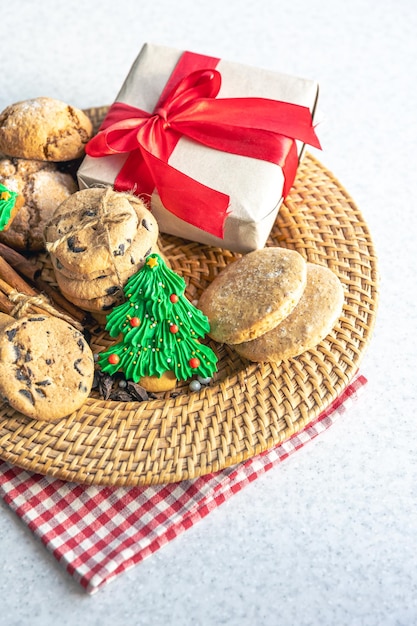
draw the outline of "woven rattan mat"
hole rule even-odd
[[[144,402],[127,402],[105,401],[93,393],[81,409],[56,424],[31,420],[0,403],[0,458],[25,469],[79,483],[110,485],[145,485],[174,482],[203,475],[240,462],[280,443],[315,419],[347,386],[355,374],[372,334],[378,297],[378,276],[376,256],[368,228],[360,212],[341,184],[311,155],[307,154],[300,166],[293,190],[281,208],[267,245],[277,245],[295,249],[309,261],[329,266],[340,278],[346,291],[343,313],[331,334],[315,348],[294,359],[279,363],[253,364],[243,360],[226,346],[212,345],[219,357],[218,370],[212,384],[198,392],[190,392],[187,384],[178,385],[175,397],[166,395]],[[172,269],[185,278],[188,298],[193,301],[210,282],[237,254],[161,234],[161,248],[169,259]],[[91,327],[93,351],[109,346],[109,337],[100,326]],[[53,283],[53,274],[46,256],[42,256],[44,278]]]

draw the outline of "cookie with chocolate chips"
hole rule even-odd
[[[30,315],[11,322],[3,328],[0,338],[0,397],[13,408],[27,416],[38,420],[53,421],[68,415],[79,408],[85,401],[91,391],[94,375],[94,359],[91,349],[82,334],[67,322],[59,318],[43,315]]]
[[[124,301],[124,295],[122,290],[117,289],[117,290],[110,294],[101,296],[94,298],[79,298],[72,296],[70,301],[79,308],[92,313],[96,311],[108,313],[113,307]],[[70,299],[70,295],[66,295],[66,299]]]
[[[140,258],[155,245],[159,234],[156,220],[140,199],[130,194],[117,192],[108,187],[83,189],[74,194],[58,207],[45,229],[46,248],[59,263],[63,270],[79,276],[94,276],[98,271],[102,274],[111,271],[119,271],[118,267],[123,265],[125,258],[127,267],[131,264],[131,248],[133,240],[140,242],[140,250],[135,251],[135,257]]]
[[[128,279],[144,265],[146,258],[149,254],[156,253],[161,254],[157,246],[154,246],[144,257],[134,254],[131,250],[132,260],[126,259],[127,263],[116,264],[115,269],[104,271],[98,276],[94,278],[86,276],[78,276],[73,273],[70,277],[68,272],[64,271],[55,257],[53,260],[54,272],[59,289],[68,300],[73,301],[75,305],[77,300],[89,300],[106,296],[112,296],[122,292],[124,286]],[[136,247],[133,242],[132,247]]]

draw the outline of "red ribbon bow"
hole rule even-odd
[[[284,172],[285,183],[282,195],[286,196],[294,180],[298,164],[298,155],[294,139],[321,148],[314,130],[310,111],[307,107],[263,98],[216,98],[220,88],[221,74],[215,69],[193,71],[181,79],[151,113],[117,101],[111,106],[98,134],[90,140],[86,147],[87,155],[95,157],[127,153],[127,158],[115,180],[114,189],[150,195],[155,187],[165,208],[181,219],[218,237],[223,237],[223,229],[229,203],[229,196],[202,184],[168,164],[168,159],[182,135],[216,150],[255,158],[281,165]]]

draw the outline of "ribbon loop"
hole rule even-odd
[[[214,69],[204,69],[194,71],[189,74],[180,80],[178,82],[167,96],[165,102],[179,108],[183,102],[184,104],[197,98],[215,98],[220,90],[221,82],[221,73]]]

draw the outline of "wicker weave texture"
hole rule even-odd
[[[337,397],[353,378],[372,335],[378,299],[378,278],[377,261],[370,234],[361,214],[341,184],[315,158],[307,154],[300,166],[293,190],[281,208],[267,245],[294,248],[308,261],[328,266],[338,275],[345,288],[345,303],[342,316],[329,336],[315,348],[294,359],[278,363],[252,364],[241,359],[228,347],[211,344],[219,356],[218,372],[211,385],[198,392],[190,392],[187,384],[179,384],[175,398],[165,394],[157,399],[141,402],[104,401],[93,393],[79,411],[56,423],[29,420],[6,405],[0,405],[0,458],[29,470],[79,483],[110,485],[147,485],[180,481],[213,472],[238,463],[280,443],[312,421]],[[240,255],[161,234],[161,248],[169,259],[172,268],[186,279],[188,297],[193,301],[222,269]],[[92,327],[92,349],[98,351],[109,345],[110,339],[102,327]],[[53,274],[45,256],[45,279],[53,283]],[[92,111],[101,117],[102,109]]]

